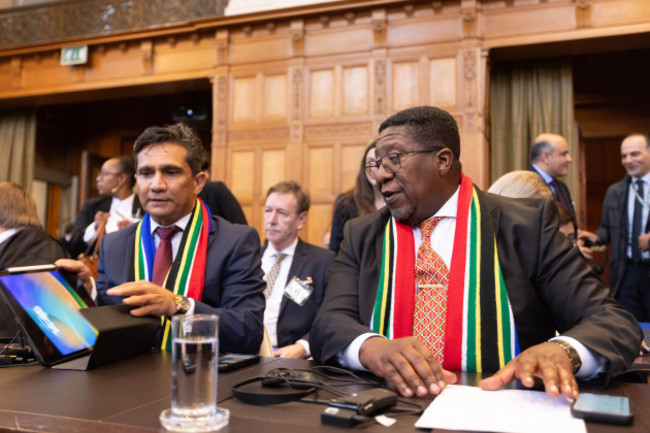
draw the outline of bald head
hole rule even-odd
[[[624,167],[628,174],[636,178],[642,177],[650,171],[650,138],[644,134],[635,133],[628,136],[624,139],[621,145],[621,160]]]
[[[569,150],[568,144],[565,138],[561,135],[550,133],[542,133],[536,137],[531,148],[530,155],[530,159],[532,163],[551,176],[556,177],[566,176],[568,173],[568,167],[572,160]]]

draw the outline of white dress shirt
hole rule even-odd
[[[278,348],[277,329],[277,323],[279,318],[281,305],[283,300],[290,269],[297,245],[298,240],[297,237],[293,244],[281,251],[277,251],[270,242],[262,255],[262,268],[266,276],[276,260],[275,255],[278,253],[283,253],[287,256],[280,262],[280,269],[266,303],[266,307],[264,313],[264,325],[268,333],[273,349]],[[298,340],[297,343],[301,344],[305,349],[307,357],[311,356],[309,342],[306,340]]]

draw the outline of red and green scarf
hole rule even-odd
[[[454,243],[448,282],[443,368],[453,370],[492,372],[501,368],[519,353],[519,348],[513,316],[499,262],[495,233],[489,214],[488,206],[468,177],[463,174],[460,186]],[[391,217],[385,226],[379,283],[371,323],[372,330],[391,339],[404,337],[412,335],[415,300],[415,241],[412,227],[398,222]]]
[[[197,198],[188,226],[184,231],[179,250],[166,278],[163,286],[175,294],[191,298],[197,301],[201,300],[204,285],[208,238],[211,221],[211,216],[208,208],[201,200]],[[135,281],[145,280],[150,281],[156,249],[154,239],[151,232],[151,223],[150,216],[147,212],[138,224],[136,231],[136,236],[134,260],[134,277]],[[170,320],[162,316],[161,321],[164,329],[162,344],[162,349],[171,350],[170,325]]]

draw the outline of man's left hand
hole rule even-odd
[[[129,282],[112,288],[106,291],[107,295],[124,297],[123,303],[141,307],[130,310],[130,314],[134,316],[143,316],[147,315],[160,316],[171,316],[175,314],[177,310],[174,295],[171,291],[147,281],[139,281],[135,282]]]
[[[645,233],[640,235],[638,239],[639,249],[644,252],[649,251],[650,249],[650,233]]]
[[[516,379],[520,379],[524,386],[531,388],[534,384],[534,376],[543,379],[546,393],[553,397],[557,397],[560,393],[571,399],[578,398],[578,388],[577,383],[572,373],[573,367],[568,355],[559,345],[552,343],[543,343],[531,347],[520,354],[494,375],[479,382],[479,387],[485,390],[497,390]]]
[[[279,348],[272,353],[276,357],[282,358],[301,359],[305,358],[307,354],[305,349],[303,345],[299,343],[295,343],[290,345]]]

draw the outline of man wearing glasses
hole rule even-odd
[[[135,170],[132,158],[124,156],[108,159],[103,165],[96,178],[98,192],[102,197],[86,201],[76,219],[70,244],[70,252],[73,257],[77,257],[81,253],[93,246],[97,237],[97,233],[101,225],[105,224],[105,232],[110,233],[137,222],[143,213],[139,201],[133,192],[133,187],[135,183]]]
[[[543,380],[548,395],[578,397],[577,379],[609,381],[615,373],[626,368],[637,354],[643,335],[633,317],[614,300],[576,248],[558,231],[559,221],[554,203],[546,200],[519,200],[482,193],[461,170],[459,133],[452,115],[435,107],[414,107],[391,116],[380,125],[376,154],[379,159],[365,165],[386,200],[386,209],[349,221],[344,230],[344,239],[329,281],[326,296],[312,327],[310,339],[313,356],[320,363],[339,363],[350,368],[365,369],[389,380],[403,396],[437,394],[457,379],[452,370],[497,373],[479,383],[483,389],[498,389],[515,378],[532,388],[536,376]]]

